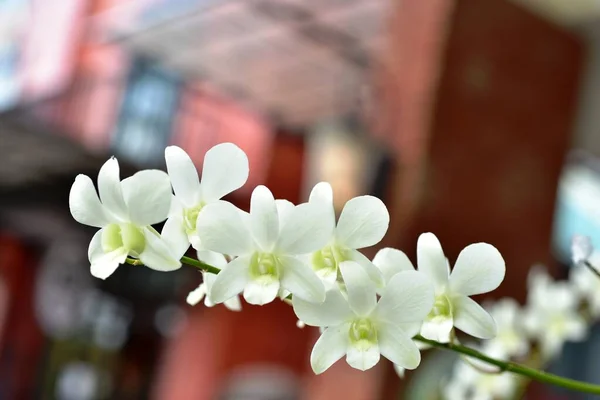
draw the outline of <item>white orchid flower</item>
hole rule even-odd
[[[453,373],[449,383],[445,387],[443,391],[443,398],[447,400],[508,400],[513,399],[519,383],[519,377],[509,373],[486,373],[478,370],[464,362],[460,361],[455,364]]]
[[[195,289],[189,293],[186,299],[188,304],[194,306],[204,299],[204,303],[206,307],[212,307],[215,305],[210,296],[211,289],[217,275],[206,271],[202,271],[203,282]],[[197,259],[222,270],[226,268],[228,264],[224,255],[211,251],[203,250],[197,252]],[[225,307],[232,311],[241,311],[242,308],[239,296],[235,296],[223,302]]]
[[[178,258],[174,257],[168,245],[151,226],[165,220],[168,214],[172,195],[169,179],[166,173],[158,170],[143,170],[121,181],[117,158],[110,158],[100,169],[98,179],[99,198],[91,179],[85,175],[78,175],[73,183],[69,197],[69,205],[71,213],[76,221],[86,225],[101,228],[92,238],[88,251],[92,275],[98,278],[105,279],[109,276],[130,256],[138,259],[149,268],[161,271],[170,271],[182,267]]]
[[[327,214],[320,208],[308,203],[297,206],[285,201],[275,201],[271,192],[264,186],[258,186],[252,194],[249,214],[224,201],[208,204],[199,216],[197,223],[198,233],[204,247],[209,250],[238,257],[229,264],[216,278],[211,289],[211,299],[216,303],[220,303],[242,292],[247,303],[261,305],[271,302],[282,289],[308,301],[321,302],[325,299],[324,285],[308,265],[296,257],[316,250],[325,245],[331,234],[331,229],[327,221]]]
[[[172,202],[171,210],[163,232],[163,236],[168,236],[175,247],[173,252],[184,254],[191,244],[197,251],[202,249],[196,227],[198,216],[203,207],[218,200],[244,185],[247,180],[249,173],[248,157],[239,147],[231,143],[223,143],[215,146],[206,152],[203,165],[201,181],[194,164],[186,152],[177,146],[170,146],[165,149],[165,156],[167,168],[175,196]]]
[[[545,272],[538,270],[533,270],[530,277],[527,304],[523,319],[525,328],[531,337],[539,342],[542,354],[547,360],[559,354],[565,341],[583,341],[587,336],[588,331],[585,319],[577,312],[580,301],[579,294],[568,282],[554,282]]]
[[[327,211],[327,221],[332,225],[332,235],[327,245],[312,254],[310,258],[310,262],[313,269],[326,284],[330,288],[340,278],[339,271],[340,263],[346,261],[356,261],[364,268],[370,279],[374,281],[380,289],[383,285],[383,280],[381,274],[368,258],[358,251],[359,249],[372,246],[380,242],[387,231],[389,224],[389,213],[384,203],[378,198],[371,196],[359,196],[348,201],[343,208],[336,226],[335,221],[335,214],[332,189],[329,183],[322,182],[314,186],[309,198],[309,203],[317,205]]]
[[[518,357],[526,355],[529,350],[529,343],[523,322],[523,311],[517,301],[511,298],[503,298],[487,307],[488,311],[496,323],[497,329],[497,335],[491,340],[484,342],[482,352],[488,355],[492,354],[497,358],[508,360],[512,357]]]
[[[420,351],[411,339],[418,332],[422,321],[432,307],[434,294],[430,281],[421,273],[414,271],[402,272],[393,277],[378,302],[377,300],[376,287],[363,268],[355,261],[343,261],[339,266],[345,284],[347,296],[334,289],[327,292],[326,301],[322,304],[310,303],[298,298],[293,298],[293,306],[297,317],[308,325],[326,328],[316,343],[311,354],[311,365],[314,372],[319,375],[345,355],[347,363],[352,367],[361,370],[370,369],[378,363],[381,355],[403,368],[414,369],[420,364]]]
[[[471,244],[462,250],[451,273],[448,261],[445,257],[440,243],[433,233],[425,233],[419,236],[417,247],[417,268],[431,279],[435,288],[436,297],[433,308],[425,320],[421,329],[421,335],[428,339],[446,343],[450,341],[452,329],[455,327],[472,336],[484,339],[490,339],[496,335],[496,325],[490,314],[468,296],[490,292],[498,287],[505,275],[505,264],[503,258],[495,247],[485,243]],[[399,271],[414,269],[407,257],[398,250],[382,249],[374,259],[374,263],[387,279]]]

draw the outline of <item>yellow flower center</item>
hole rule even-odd
[[[202,203],[194,207],[184,209],[183,213],[184,227],[186,234],[191,235],[195,233],[196,231],[197,219],[200,212],[204,206]]]
[[[146,243],[145,238],[140,228],[130,223],[123,223],[121,224],[111,224],[105,227],[102,233],[102,239],[101,237],[103,251],[107,253],[120,248],[125,248],[132,256],[137,256],[144,251]]]

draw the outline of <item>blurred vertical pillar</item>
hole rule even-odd
[[[401,246],[414,259],[417,236],[422,232],[432,231],[440,238],[447,256],[452,262],[466,244],[482,241],[492,243],[501,251],[507,263],[507,278],[494,296],[512,296],[522,300],[525,296],[527,272],[532,264],[539,262],[551,265],[550,238],[558,178],[573,127],[583,50],[580,40],[506,0],[433,0],[399,2],[391,17],[388,41],[375,77],[378,113],[375,117],[377,134],[395,148],[400,167],[393,185],[392,221],[386,245]]]
[[[507,260],[509,294],[524,297],[526,271],[533,262],[551,262],[549,245],[557,181],[572,130],[583,54],[581,42],[574,36],[564,32],[513,4],[503,0],[434,0],[430,2],[406,1],[398,6],[390,32],[389,50],[383,56],[377,80],[380,105],[380,135],[394,147],[401,166],[395,185],[390,244],[403,245],[411,254],[419,232],[432,231],[439,236],[449,257],[454,260],[464,245],[478,241],[487,241],[497,246]],[[500,288],[500,294],[508,294],[507,289]]]

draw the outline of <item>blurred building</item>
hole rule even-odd
[[[245,208],[254,185],[267,184],[277,197],[301,202],[312,184],[324,179],[333,183],[338,211],[349,197],[368,192],[386,200],[393,219],[384,245],[405,248],[412,259],[418,233],[430,230],[437,233],[452,260],[468,242],[487,241],[496,245],[507,258],[508,276],[500,294],[524,298],[526,272],[533,263],[544,262],[557,269],[559,264],[550,247],[557,184],[574,126],[584,54],[584,39],[512,3],[501,0],[438,0],[425,2],[381,0],[60,0],[0,0],[0,371],[0,398],[115,399],[251,399],[390,398],[400,385],[387,364],[363,374],[338,364],[325,376],[313,377],[307,360],[316,332],[296,329],[294,316],[284,304],[247,308],[239,315],[221,308],[185,307],[183,298],[200,280],[199,274],[185,268],[169,275],[125,266],[104,283],[89,277],[86,249],[92,232],[72,221],[67,208],[67,194],[76,173],[95,174],[109,154],[118,155],[125,176],[141,168],[162,168],[164,147],[172,143],[184,147],[200,168],[205,151],[220,142],[234,142],[248,153],[251,171],[248,183],[229,200]],[[572,24],[582,12],[568,19],[552,1],[542,12]]]

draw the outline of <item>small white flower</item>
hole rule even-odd
[[[198,233],[203,245],[206,249],[229,255],[237,256],[216,278],[211,290],[211,299],[216,303],[220,303],[242,292],[247,303],[260,305],[272,302],[281,290],[287,290],[295,296],[309,301],[322,302],[325,297],[324,285],[308,265],[295,256],[306,254],[324,246],[332,234],[325,214],[322,209],[307,203],[295,207],[287,201],[275,201],[271,192],[265,186],[258,186],[252,193],[249,215],[229,203],[221,201],[206,205],[197,222]]]
[[[519,383],[519,378],[515,375],[508,373],[494,373],[490,374],[483,372],[477,370],[468,364],[462,361],[455,364],[454,371],[451,379],[444,389],[444,399],[449,400],[508,400],[512,399]]]
[[[86,225],[101,228],[92,238],[88,251],[92,275],[105,280],[130,256],[139,259],[149,268],[161,271],[171,271],[181,267],[178,257],[174,257],[168,245],[151,226],[165,220],[169,211],[171,199],[171,190],[168,175],[160,170],[147,170],[141,171],[126,179],[120,181],[118,160],[111,158],[99,169],[98,184],[99,197],[90,178],[85,175],[77,175],[70,192],[69,201],[70,211],[76,221]]]
[[[578,313],[579,295],[568,282],[553,282],[548,275],[538,270],[533,270],[529,280],[528,300],[524,315],[524,325],[530,336],[539,342],[542,355],[548,360],[557,355],[566,341],[582,341],[587,335],[587,325],[582,316]]]
[[[327,214],[327,220],[332,226],[332,236],[326,246],[311,254],[310,261],[312,267],[329,288],[340,278],[339,271],[339,263],[346,261],[356,261],[364,268],[368,275],[380,288],[383,284],[381,273],[374,266],[368,258],[358,251],[359,249],[372,246],[381,241],[387,231],[389,224],[389,213],[384,203],[378,198],[371,196],[359,196],[348,201],[343,208],[336,226],[332,189],[329,183],[321,182],[314,187],[309,198],[309,203],[314,204],[324,209]]]
[[[575,235],[572,239],[571,248],[571,252],[573,264],[578,265],[587,262],[589,258],[592,254],[594,250],[593,246],[591,242],[591,238],[587,236]]]
[[[165,149],[165,156],[167,168],[175,196],[172,202],[170,213],[162,234],[169,237],[174,247],[173,252],[184,254],[191,244],[197,251],[202,249],[196,228],[197,218],[204,206],[218,200],[244,185],[249,175],[249,168],[247,156],[240,148],[231,143],[222,143],[211,148],[205,155],[201,181],[191,159],[185,151],[176,146],[170,146]]]
[[[351,367],[361,370],[367,370],[376,365],[382,355],[400,367],[411,369],[416,368],[420,362],[420,351],[411,339],[418,332],[422,320],[432,307],[433,299],[433,289],[429,280],[417,271],[405,271],[393,277],[378,302],[374,284],[360,265],[352,261],[343,261],[339,266],[346,288],[346,296],[339,290],[328,290],[325,302],[321,304],[310,303],[296,297],[292,300],[296,316],[310,326],[327,327],[316,343],[311,354],[311,365],[314,372],[320,374],[345,355],[348,363]]]
[[[188,294],[186,301],[189,304],[193,306],[199,303],[203,299],[206,307],[212,307],[215,305],[210,296],[212,285],[216,279],[216,275],[205,271],[202,271],[203,281],[198,287]],[[226,258],[221,254],[207,250],[197,251],[197,259],[222,270],[228,266]],[[232,311],[242,311],[241,302],[239,296],[235,296],[222,303],[226,306],[225,307]]]
[[[523,323],[523,318],[522,311],[519,304],[513,298],[504,298],[490,305],[488,309],[490,314],[495,320],[497,328],[497,335],[492,339],[483,343],[482,352],[489,355],[493,354],[495,358],[508,359],[512,357],[524,356],[529,350],[529,344]]]
[[[436,296],[433,308],[425,320],[421,329],[421,335],[426,338],[440,342],[449,342],[453,326],[474,337],[488,339],[496,335],[496,325],[490,314],[468,296],[490,292],[498,287],[505,275],[505,264],[503,258],[495,247],[485,243],[471,244],[461,251],[451,273],[448,261],[445,257],[440,243],[433,233],[425,233],[419,236],[417,247],[417,262],[419,271],[425,273],[433,282]],[[409,261],[402,252],[386,250],[374,259],[374,263],[382,270],[385,276],[393,276],[393,271],[409,270]]]

